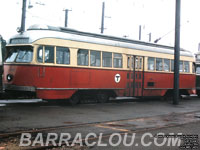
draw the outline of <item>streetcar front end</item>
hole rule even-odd
[[[33,53],[34,53],[32,45],[24,44],[26,45],[20,44],[21,45],[14,44],[13,45],[7,46],[6,49],[6,58],[4,64],[3,83],[3,85],[5,92],[10,93],[11,93],[16,96],[17,95],[26,95],[27,97],[27,94],[34,95],[35,91],[34,78],[33,68],[29,66],[33,66]]]

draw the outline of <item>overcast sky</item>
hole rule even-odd
[[[105,27],[104,34],[122,37],[127,35],[127,38],[138,40],[139,36],[139,25],[142,25],[142,40],[147,42],[149,37],[148,34],[152,33],[152,42],[158,38],[163,37],[158,43],[173,46],[174,44],[175,9],[175,0],[31,0],[27,0],[26,28],[33,24],[45,24],[55,26],[64,26],[64,9],[70,9],[68,21],[68,27],[83,31],[98,33],[100,33],[102,6],[103,1],[105,2],[105,23]],[[200,0],[182,0],[181,11],[181,47],[190,51],[195,52],[198,50],[198,44],[200,41],[200,22],[199,18],[200,12]],[[21,20],[21,16],[22,0],[0,0],[0,33],[7,41],[11,35],[18,33],[15,30],[20,26]],[[33,8],[28,9],[29,4],[33,5]]]

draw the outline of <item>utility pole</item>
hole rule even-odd
[[[64,10],[65,12],[65,27],[68,27],[68,12],[73,10],[66,9]]]
[[[147,35],[149,35],[149,42],[151,42],[151,37],[152,33],[151,32]]]
[[[181,0],[176,0],[176,6],[175,23],[175,44],[174,48],[175,46],[174,55],[174,88],[173,103],[174,105],[178,105],[179,103],[179,69],[180,53],[180,18],[181,4]]]
[[[23,0],[22,12],[21,25],[20,32],[24,32],[25,31],[25,27],[26,13],[26,0]]]
[[[104,29],[104,25],[105,11],[105,2],[103,2],[102,5],[102,13],[101,26],[101,32],[103,35]]]
[[[143,26],[139,25],[139,40],[141,40],[141,37],[142,27]]]

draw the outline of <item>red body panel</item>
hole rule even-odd
[[[18,86],[27,86],[36,87],[36,90],[38,98],[47,99],[59,99],[70,98],[75,91],[79,89],[84,89],[82,90],[91,89],[117,89],[115,90],[123,89],[126,82],[126,72],[124,71],[105,70],[95,69],[74,68],[62,67],[42,66],[22,65],[4,65],[4,84],[12,84]],[[115,83],[115,75],[120,73],[121,79],[119,83]],[[6,77],[9,73],[14,76],[12,81],[8,82]],[[122,92],[117,92],[120,93]]]
[[[48,66],[26,65],[12,65],[4,64],[4,84],[20,86],[26,86],[35,87],[36,91],[37,97],[43,99],[64,99],[69,98],[78,90],[108,89],[116,91],[117,96],[162,96],[166,93],[167,89],[173,89],[173,73],[154,73],[146,72],[144,73],[140,71],[136,72],[135,73],[134,79],[131,80],[130,74],[128,80],[127,73],[131,74],[131,71],[110,70],[102,69],[74,68],[68,67]],[[190,90],[195,88],[195,75],[187,74],[180,74],[180,88]],[[118,83],[115,82],[115,74],[120,74],[121,78],[120,82]],[[13,81],[8,82],[6,77],[9,74],[13,75]],[[148,82],[154,82],[154,86],[148,86]],[[136,74],[138,75],[136,80]],[[136,81],[138,84],[136,87]],[[139,74],[141,74],[139,79]],[[132,87],[135,85],[135,88]]]
[[[173,89],[174,75],[173,73],[164,73],[146,72],[144,75],[144,91],[143,96],[164,96],[167,90],[169,89]],[[190,94],[194,93],[195,92],[191,92],[191,89],[195,89],[195,78],[196,80],[195,74],[180,74],[179,87],[181,89],[187,89]],[[154,84],[154,86],[148,86],[148,82],[153,82]],[[145,90],[146,89],[148,90]]]
[[[173,86],[174,74],[172,73],[156,73],[146,72],[144,76],[144,82],[154,82],[155,84],[155,88],[172,88]],[[187,74],[180,74],[180,88],[185,88],[187,89],[192,88],[190,89],[195,88],[195,75]],[[143,88],[148,88],[147,84],[143,86],[145,87]]]

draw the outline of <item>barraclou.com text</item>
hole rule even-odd
[[[62,145],[71,146],[78,145],[82,146],[85,145],[90,147],[91,146],[111,146],[115,147],[120,145],[127,146],[142,146],[146,147],[155,145],[156,146],[160,147],[165,146],[180,146],[181,144],[181,139],[179,136],[172,134],[168,135],[168,136],[163,133],[160,133],[156,135],[152,135],[151,133],[143,133],[145,134],[139,136],[140,138],[136,140],[136,133],[129,134],[127,133],[122,134],[118,133],[114,133],[108,136],[103,134],[103,133],[98,134],[94,133],[90,133],[86,135],[83,136],[81,133],[77,133],[76,135],[72,137],[70,133],[59,133],[61,134],[53,133],[49,133],[45,134],[41,133],[37,133],[37,135],[32,136],[32,134],[30,133],[22,133],[21,136],[20,141],[20,145],[18,146],[47,146],[51,145],[56,146],[64,146]]]

